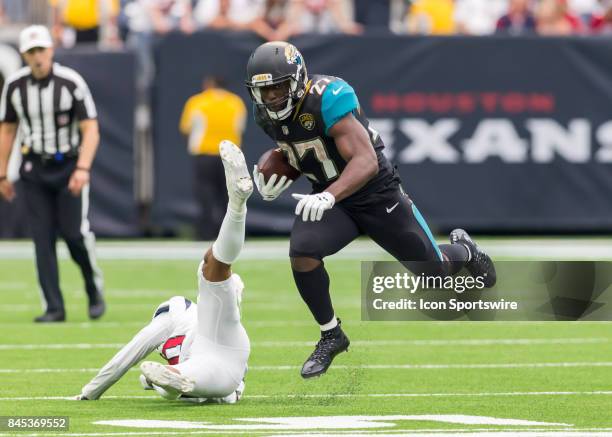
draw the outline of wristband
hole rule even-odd
[[[89,173],[90,171],[90,169],[83,167],[77,166],[75,169],[77,170],[84,171]]]

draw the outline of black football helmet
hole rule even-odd
[[[296,47],[289,43],[281,41],[275,41],[260,45],[250,56],[247,67],[246,85],[253,101],[261,111],[266,113],[272,121],[285,119],[290,115],[300,98],[304,95],[306,86],[308,80],[305,62],[303,57]],[[286,97],[280,101],[276,101],[272,104],[263,102],[261,88],[288,82]]]

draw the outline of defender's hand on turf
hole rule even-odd
[[[320,193],[307,195],[293,193],[292,197],[299,201],[296,207],[295,212],[296,216],[302,214],[303,221],[320,221],[325,211],[332,208],[335,203],[335,198],[330,192],[324,192]]]
[[[289,179],[284,175],[276,182],[278,178],[278,174],[273,174],[269,179],[267,183],[265,182],[264,175],[259,172],[257,165],[254,165],[253,176],[256,186],[263,199],[267,201],[271,201],[275,199],[292,184],[293,181]]]

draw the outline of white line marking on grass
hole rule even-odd
[[[111,322],[94,321],[92,322],[67,322],[46,324],[44,327],[45,330],[66,328],[72,330],[77,328],[82,329],[97,328],[95,329],[104,328],[114,328],[119,327],[123,328],[132,326],[143,327],[146,325],[147,321],[127,321],[119,322],[121,321]],[[0,323],[0,329],[18,329],[29,328],[40,329],[41,326],[33,325],[30,320],[25,321],[15,321],[15,323]]]
[[[90,349],[116,349],[125,346],[121,343],[100,344],[80,343],[72,343],[70,344],[17,344],[13,345],[9,344],[0,344],[0,350],[50,350]]]
[[[552,239],[553,238],[529,239],[492,239],[486,238],[480,240],[480,245],[494,257],[553,259],[588,260],[608,260],[612,258],[610,250],[611,239],[574,238]],[[97,260],[191,260],[197,263],[201,258],[203,253],[210,244],[206,242],[155,242],[141,241],[119,242],[97,242],[96,248]],[[241,261],[264,260],[288,260],[288,239],[272,241],[252,239],[247,241],[240,257]],[[337,254],[333,255],[330,259],[364,260],[383,259],[392,258],[371,240],[361,239],[352,243]],[[0,259],[34,259],[34,254],[32,242],[1,242],[0,247]],[[69,252],[62,241],[58,246],[58,255],[60,259],[69,259]]]
[[[453,428],[437,429],[432,428],[422,429],[390,430],[376,430],[334,431],[334,434],[323,434],[316,432],[302,432],[298,434],[291,434],[291,437],[298,437],[302,436],[317,437],[342,435],[346,437],[357,435],[361,437],[365,437],[373,435],[384,435],[388,437],[401,436],[409,436],[413,434],[436,437],[442,436],[454,437],[458,435],[485,437],[489,436],[491,432],[496,433],[495,436],[513,436],[517,435],[522,436],[536,437],[541,435],[550,436],[564,436],[568,435],[573,436],[610,436],[610,434],[601,434],[603,432],[612,430],[612,428],[565,428],[562,427],[551,430],[551,428],[531,428],[518,430],[517,428],[461,428],[457,429]],[[279,437],[285,437],[285,435],[275,434]],[[596,434],[584,432],[599,432]]]
[[[483,364],[479,363],[475,364],[382,364],[356,365],[334,365],[334,369],[368,369],[372,370],[389,369],[477,369],[528,368],[554,368],[593,367],[612,367],[612,362],[551,362],[547,363],[489,363]],[[269,371],[290,370],[295,370],[300,368],[300,366],[285,365],[269,366],[249,366],[249,370]]]
[[[406,321],[379,321],[343,320],[343,323],[347,324],[365,326],[369,325],[376,326],[412,326],[412,324],[420,324],[425,323],[429,325],[454,326],[460,324],[463,326],[474,326],[476,323],[479,326],[495,324],[497,326],[503,326],[508,325],[515,326],[550,326],[551,323],[576,323],[574,322],[521,321],[430,321],[424,322],[418,321],[414,322]],[[143,321],[117,321],[111,322],[95,321],[93,322],[69,322],[49,324],[44,327],[47,330],[65,328],[71,329],[78,328],[108,328],[132,326],[143,327],[146,323]],[[250,319],[242,322],[249,329],[257,328],[285,327],[312,327],[316,325],[311,321],[287,320],[262,320]],[[29,319],[16,321],[12,323],[0,323],[0,329],[21,328],[41,328],[35,325],[34,326]],[[580,326],[593,325],[612,325],[612,321],[580,321]]]
[[[527,392],[514,392],[452,393],[368,393],[360,394],[356,393],[346,394],[251,394],[245,394],[244,399],[270,399],[281,398],[285,399],[316,398],[393,398],[464,397],[510,397],[533,396],[598,396],[596,395],[608,396],[612,395],[612,391],[599,390],[601,391],[549,391]],[[0,397],[0,401],[74,401],[74,396],[44,396],[22,397]],[[162,399],[158,396],[152,395],[105,395],[100,399],[113,400]]]
[[[39,373],[90,373],[97,372],[101,369],[97,368],[32,368],[30,369],[26,368],[24,369],[0,369],[0,374],[4,374]],[[138,369],[134,368],[128,371],[135,371]]]
[[[455,437],[459,435],[470,437],[512,437],[516,436],[523,437],[574,437],[578,436],[599,437],[610,437],[610,428],[576,429],[578,428],[558,429],[551,431],[547,429],[533,429],[518,431],[514,428],[503,429],[505,428],[487,429],[473,428],[469,429],[425,429],[365,431],[354,430],[348,431],[336,431],[332,434],[322,434],[318,432],[302,432],[298,434],[291,434],[291,437],[330,437],[340,435],[347,437],[355,436],[364,437],[383,435],[387,437],[404,437],[416,434],[426,437]],[[97,437],[167,435],[196,435],[219,434],[219,431],[187,431],[173,432],[168,430],[160,432],[153,431],[143,432],[108,432],[86,433],[64,433],[58,432],[26,434],[19,432],[19,437],[51,437],[55,436],[72,437]],[[267,432],[258,432],[257,435],[274,435],[278,437],[287,437],[286,431],[269,431]],[[244,434],[249,434],[253,435],[253,431],[226,431],[226,433],[239,435]],[[14,437],[18,434],[0,433],[2,437],[9,436]]]
[[[30,285],[26,282],[12,281],[4,281],[0,283],[0,292],[7,291],[11,291],[27,289]]]
[[[351,342],[354,346],[470,346],[503,345],[533,345],[556,344],[591,344],[606,343],[610,340],[603,338],[555,338],[531,339],[527,338],[517,339],[461,339],[439,340],[432,339],[414,340],[358,340]],[[255,341],[250,344],[255,347],[289,347],[314,346],[314,341]]]
[[[547,363],[490,363],[440,364],[379,364],[357,365],[334,365],[335,369],[349,370],[354,369],[381,370],[391,369],[392,370],[434,370],[457,369],[505,369],[528,368],[564,368],[587,367],[612,367],[612,362],[551,362]],[[77,372],[81,373],[94,372],[98,370],[94,368],[43,368],[21,369],[12,369],[6,368],[0,370],[0,374],[41,373],[64,373]],[[302,367],[295,365],[255,365],[249,367],[249,371],[287,371],[299,369]],[[138,371],[138,369],[134,368],[129,371]]]
[[[366,437],[382,435],[389,437],[405,437],[417,434],[426,437],[455,437],[459,435],[467,437],[596,437],[610,437],[610,428],[578,429],[573,428],[552,430],[548,429],[532,429],[521,431],[511,428],[481,429],[473,428],[471,429],[422,429],[363,431],[358,430],[344,431],[336,431],[332,434],[323,434],[319,432],[301,432],[297,434],[292,433],[288,436],[285,431],[270,431],[253,433],[253,431],[225,431],[226,434],[237,435],[273,435],[279,437],[332,437],[340,435],[346,437]],[[145,436],[170,435],[174,436],[219,434],[219,431],[210,431],[206,430],[196,431],[185,431],[175,432],[166,430],[161,432],[152,431],[142,432],[108,432],[86,433],[62,433],[58,432],[26,434],[20,432],[18,437],[53,437],[57,436],[68,437],[98,437]],[[2,437],[14,437],[18,434],[0,433]]]
[[[10,313],[17,312],[40,311],[40,304],[0,304],[0,312],[5,312]],[[119,306],[123,308],[129,307],[130,310],[137,309],[141,309],[145,310],[150,311],[155,308],[153,305],[145,303],[120,303]],[[64,306],[69,309],[80,309],[84,306],[81,304],[69,304]]]
[[[450,339],[438,340],[434,339],[396,340],[358,340],[351,343],[355,346],[469,346],[508,345],[585,344],[600,344],[609,342],[609,338],[601,337],[590,337],[588,338],[544,338],[538,339],[534,338],[502,339]],[[124,344],[116,343],[103,344],[91,343],[55,344],[0,344],[0,350],[32,350],[95,349],[113,349],[120,348]],[[310,347],[314,346],[314,341],[253,341],[250,346],[265,348],[290,347]]]
[[[309,431],[317,429],[322,430],[347,430],[393,428],[397,426],[398,422],[415,421],[437,422],[450,424],[469,425],[518,426],[572,427],[574,425],[565,423],[545,422],[519,419],[459,414],[420,414],[416,415],[349,415],[327,416],[305,416],[233,418],[234,423],[226,424],[218,424],[202,421],[134,419],[124,419],[104,420],[93,422],[93,424],[138,428],[165,429],[205,429],[225,431],[246,430],[258,431],[281,430],[292,430]]]

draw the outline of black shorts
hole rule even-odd
[[[322,259],[339,251],[360,235],[367,235],[396,259],[403,262],[418,261],[443,261],[442,255],[427,224],[409,196],[404,193],[399,184],[393,184],[358,201],[349,200],[340,202],[324,213],[322,220],[317,222],[303,221],[301,216],[296,216],[291,234],[290,245],[290,257],[306,257]]]

